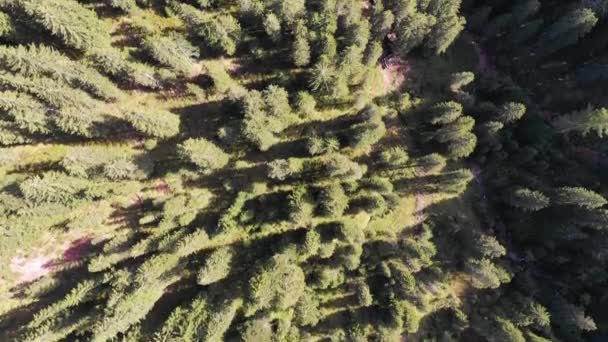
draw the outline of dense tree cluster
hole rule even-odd
[[[0,0],[0,275],[0,341],[510,341],[589,341],[605,339],[608,227],[605,142],[608,122],[605,82],[608,77],[608,1],[501,0],[316,0]]]

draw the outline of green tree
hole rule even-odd
[[[587,208],[599,208],[607,203],[606,199],[600,195],[590,190],[580,187],[563,187],[555,190],[552,199],[553,203],[557,205],[572,205]]]
[[[160,36],[148,36],[144,38],[141,44],[143,50],[149,57],[163,66],[171,68],[176,72],[185,76],[189,76],[193,71],[194,64],[192,58],[198,55],[197,49],[181,36],[177,35],[167,36]]]
[[[301,91],[297,93],[296,105],[297,109],[300,114],[307,117],[313,115],[316,111],[316,101],[312,95],[305,91]]]
[[[161,110],[157,110],[152,113],[146,113],[139,111],[130,111],[125,114],[125,117],[136,130],[145,135],[158,138],[168,138],[177,135],[179,132],[180,120],[178,116],[167,111]]]
[[[75,182],[66,175],[55,171],[49,171],[40,176],[35,176],[28,179],[19,184],[19,188],[24,198],[29,201],[35,204],[48,203],[60,203],[67,204],[73,201],[78,190],[79,190]]]
[[[291,262],[287,255],[275,255],[262,266],[249,281],[248,290],[248,306],[247,313],[251,314],[263,309],[280,310],[284,310],[294,306],[298,301],[304,292],[306,286],[303,272],[301,268],[295,264]]]
[[[281,38],[281,23],[277,17],[274,13],[270,13],[266,15],[263,23],[265,32],[274,42],[278,42]]]
[[[19,46],[15,48],[4,46],[0,48],[0,61],[4,69],[32,78],[43,76],[49,77],[58,81],[62,81],[75,88],[80,88],[85,91],[89,92],[93,95],[103,99],[112,101],[121,97],[121,93],[119,89],[106,78],[99,74],[96,70],[89,68],[82,64],[71,60],[66,56],[53,49],[43,46],[29,45],[31,46]]]
[[[226,153],[221,149],[211,142],[204,138],[191,138],[178,145],[178,150],[177,150],[180,157],[193,163],[205,171],[220,169],[226,166],[230,159],[230,155]]]
[[[78,2],[67,0],[48,1],[42,0],[17,0],[12,2],[12,5],[21,10],[32,22],[61,40],[67,46],[79,50],[88,50],[98,47],[110,47],[110,37],[109,32],[98,18],[94,12],[84,7]]]
[[[336,76],[336,71],[334,65],[330,61],[330,59],[326,56],[321,56],[319,60],[313,67],[311,71],[309,83],[310,87],[313,91],[321,94],[325,94],[329,92]]]
[[[526,106],[520,103],[508,102],[501,106],[498,112],[498,120],[505,124],[512,123],[522,118],[526,111]]]
[[[306,66],[310,63],[311,57],[311,52],[310,45],[306,37],[301,35],[297,35],[294,40],[292,44],[292,60],[295,66],[302,67]]]
[[[542,193],[538,191],[531,190],[526,188],[519,188],[512,191],[506,196],[505,200],[511,205],[518,208],[528,211],[537,211],[545,208],[549,206],[550,202],[549,198]]]
[[[494,289],[499,287],[503,283],[509,282],[511,279],[511,275],[504,269],[496,265],[489,260],[490,259],[469,259],[465,265],[465,269],[469,275],[470,275],[473,287],[481,289],[488,289],[486,288]]]
[[[437,104],[432,107],[430,113],[430,118],[429,122],[434,125],[443,124],[447,124],[454,121],[462,115],[462,105],[456,102],[451,101]]]
[[[590,107],[583,110],[574,112],[570,114],[558,117],[554,122],[554,126],[556,127],[557,131],[561,133],[578,132],[585,136],[592,132],[596,133],[599,137],[603,137],[608,131],[608,109],[604,108],[597,109]]]
[[[484,234],[480,234],[476,239],[475,243],[477,243],[475,247],[480,255],[483,257],[492,258],[498,258],[504,256],[506,253],[506,249],[498,242],[494,236]]]
[[[173,6],[176,10],[178,15],[187,25],[190,34],[203,40],[212,49],[231,55],[235,54],[241,35],[241,28],[238,20],[229,14],[221,14],[213,15],[207,12],[203,12],[198,10],[192,6],[187,4],[180,3]]]
[[[208,285],[226,278],[230,272],[234,253],[231,247],[222,247],[213,251],[205,260],[204,266],[199,271],[197,279],[198,283],[202,285]]]
[[[539,57],[548,56],[564,48],[574,44],[592,30],[599,21],[593,10],[586,8],[575,8],[568,12],[561,17],[554,23],[545,29],[540,35],[536,44],[536,51]]]
[[[325,187],[321,192],[319,196],[319,200],[320,208],[323,214],[327,216],[338,217],[342,215],[344,211],[348,206],[349,201],[348,197],[345,193],[343,187],[338,183],[333,183],[330,185]]]
[[[398,39],[397,46],[400,53],[405,56],[412,50],[422,44],[424,40],[431,32],[433,27],[436,23],[436,18],[430,15],[418,12],[414,12],[409,14],[403,19],[396,24],[396,32]]]

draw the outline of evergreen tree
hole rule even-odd
[[[589,107],[588,108],[580,111],[574,112],[568,115],[558,117],[554,123],[555,126],[560,133],[567,133],[572,131],[579,132],[585,136],[594,131],[598,136],[603,137],[606,132],[608,132],[608,109],[604,108],[596,109]]]
[[[53,49],[43,46],[31,45],[27,47],[23,46],[19,46],[15,48],[5,47],[0,47],[0,60],[3,68],[14,73],[18,73],[26,77],[33,77],[46,76],[56,80],[65,82],[75,88],[80,88],[91,93],[93,95],[106,100],[117,100],[121,95],[120,90],[115,87],[111,82],[94,70],[86,67],[80,63],[75,62]]]
[[[606,204],[606,199],[600,195],[590,190],[580,187],[561,187],[563,188],[556,189],[552,199],[553,203],[557,205],[572,205],[587,208],[598,208]]]
[[[576,8],[561,17],[554,23],[545,29],[540,35],[536,44],[536,50],[539,57],[550,55],[564,48],[574,44],[592,30],[597,23],[598,19],[593,10],[586,8]]]
[[[268,14],[267,14],[264,20],[264,29],[266,33],[274,42],[278,42],[281,38],[281,24],[279,20],[274,13],[270,13]]]
[[[178,146],[178,154],[184,159],[193,163],[205,171],[223,168],[229,162],[229,155],[223,151],[213,143],[203,138],[190,138]]]
[[[538,191],[531,190],[526,188],[519,188],[512,191],[506,196],[505,200],[511,205],[518,208],[528,211],[537,211],[545,208],[549,206],[550,202],[549,198],[542,193]]]
[[[177,135],[179,132],[180,121],[178,116],[169,112],[161,110],[159,110],[152,113],[145,113],[138,111],[130,111],[125,114],[126,118],[136,130],[148,136],[160,138],[166,138]]]
[[[526,111],[526,106],[520,103],[508,102],[501,106],[498,113],[498,119],[505,124],[512,123],[522,118]]]
[[[213,251],[205,261],[204,265],[200,270],[198,274],[198,283],[202,285],[208,285],[223,279],[227,277],[231,269],[231,265],[234,253],[230,247],[222,247]]]
[[[319,197],[320,207],[324,215],[335,217],[338,217],[342,215],[344,211],[348,206],[348,198],[345,193],[343,187],[338,183],[332,183],[332,184],[324,188],[321,192]]]
[[[396,24],[396,33],[398,38],[397,45],[400,53],[405,56],[412,50],[420,45],[431,32],[433,27],[437,21],[433,16],[418,12],[410,13],[403,19]],[[437,39],[437,50],[444,47],[445,42],[440,43]]]
[[[77,2],[69,0],[46,1],[42,0],[17,0],[10,3],[20,10],[34,23],[61,40],[67,46],[79,50],[88,50],[98,47],[108,48],[110,44],[110,37],[107,30],[102,23],[97,17],[93,11],[85,8]]]
[[[178,73],[187,76],[191,74],[193,70],[193,63],[192,58],[198,55],[196,49],[186,40],[183,37],[174,35],[175,36],[150,36],[145,38],[141,43],[143,50],[149,57],[163,66],[171,68]]]

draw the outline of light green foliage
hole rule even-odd
[[[198,55],[195,48],[186,40],[182,36],[150,36],[145,38],[142,42],[142,49],[151,59],[163,66],[171,68],[176,72],[185,76],[189,76],[193,71],[193,62],[192,58]]]
[[[233,256],[233,252],[231,247],[222,247],[212,252],[205,261],[205,263],[198,273],[197,282],[202,285],[208,285],[223,279],[230,273]]]
[[[524,188],[519,188],[512,191],[505,199],[509,204],[518,208],[529,211],[535,211],[540,210],[549,206],[550,202],[549,198],[540,192]]]
[[[392,147],[382,151],[378,156],[378,162],[388,167],[395,167],[404,166],[408,162],[409,156],[406,150],[402,147]]]
[[[453,92],[457,92],[461,91],[461,88],[468,85],[474,81],[475,79],[475,74],[472,72],[466,71],[468,72],[461,72],[452,74],[451,77],[449,89]]]
[[[287,92],[282,88],[272,85],[261,93],[257,91],[251,91],[243,97],[242,104],[244,115],[242,133],[246,139],[254,143],[261,151],[265,151],[272,145],[277,142],[276,134],[284,130],[290,123],[292,119],[291,108],[289,104]]]
[[[440,103],[432,107],[430,114],[431,117],[429,121],[434,125],[443,124],[447,124],[459,118],[462,114],[462,105],[456,102],[451,101],[449,102]]]
[[[292,46],[292,58],[294,65],[298,67],[302,67],[306,66],[310,63],[311,55],[311,50],[310,45],[306,37],[301,35],[297,35],[294,40]]]
[[[420,175],[433,174],[437,173],[443,170],[447,163],[446,158],[437,153],[433,153],[419,158],[414,162],[415,166],[415,172]]]
[[[310,88],[315,92],[321,94],[325,94],[329,92],[336,76],[336,71],[334,66],[326,56],[321,56],[318,62],[312,67],[311,72],[309,83]]]
[[[427,49],[431,50],[433,53],[438,55],[444,53],[447,49],[456,39],[464,28],[466,21],[464,17],[458,15],[457,11],[459,6],[457,1],[450,2],[457,5],[451,8],[445,4],[437,5],[440,12],[437,16],[437,21],[429,35],[426,45]]]
[[[74,196],[77,192],[79,190],[74,181],[64,174],[54,171],[50,171],[40,176],[35,176],[28,179],[19,184],[19,188],[24,198],[28,201],[34,204],[51,203],[61,203],[66,204],[75,200]]]
[[[178,152],[181,157],[195,164],[203,170],[213,170],[223,168],[229,162],[229,155],[227,154],[213,143],[203,138],[190,138],[178,146]]]
[[[252,319],[248,320],[241,326],[240,333],[240,339],[244,342],[269,341],[271,341],[273,337],[272,324],[268,319],[260,318],[262,319]]]
[[[270,13],[268,14],[267,14],[264,20],[264,29],[266,33],[273,41],[278,42],[281,38],[281,24],[279,20],[274,13]]]
[[[168,138],[177,135],[179,132],[180,120],[178,116],[167,111],[161,110],[156,110],[151,112],[131,111],[126,113],[125,116],[134,128],[141,133],[151,137],[161,138]]]
[[[404,55],[406,55],[423,42],[427,35],[431,34],[433,27],[437,21],[435,17],[433,16],[418,12],[410,13],[398,23],[396,28],[398,39],[399,52]],[[442,44],[440,47],[443,48]]]
[[[93,334],[92,341],[97,342],[104,342],[109,339],[115,337],[117,334],[126,332],[131,326],[142,320],[164,293],[165,287],[169,284],[163,283],[152,282],[138,288],[133,291],[122,296],[114,306],[105,309],[105,316],[103,320],[96,322]]]
[[[563,188],[556,189],[551,201],[556,205],[572,205],[587,208],[599,208],[607,203],[606,199],[600,195],[590,190],[580,187],[561,187]]]
[[[317,324],[321,318],[320,305],[319,301],[315,293],[311,291],[306,291],[300,298],[295,308],[296,321],[303,326],[313,326]]]
[[[296,104],[298,112],[304,116],[310,116],[316,112],[316,102],[313,96],[307,92],[303,91],[297,93],[297,97]]]
[[[332,183],[332,184],[324,188],[321,192],[319,197],[320,207],[323,214],[329,216],[334,217],[338,217],[342,215],[344,211],[348,206],[348,198],[345,193],[343,187],[338,183]]]
[[[54,316],[80,304],[92,296],[92,292],[98,284],[92,280],[88,280],[80,283],[69,292],[66,297],[60,300],[40,311],[35,315],[32,321],[28,324],[28,328],[35,328],[47,321],[53,319]]]
[[[604,108],[597,109],[590,107],[583,110],[559,117],[555,120],[554,124],[560,133],[578,132],[585,136],[586,136],[592,132],[596,133],[599,137],[603,137],[608,131],[608,109]]]
[[[13,36],[15,32],[13,31],[15,30],[14,23],[10,16],[6,13],[4,12],[0,12],[0,37],[1,37],[5,39],[9,39]]]
[[[149,66],[145,64],[129,61],[126,56],[117,50],[107,48],[105,49],[96,49],[92,51],[89,57],[96,68],[102,73],[111,77],[116,80],[132,85],[140,86],[153,89],[158,89],[160,84],[155,71]]]
[[[471,277],[472,284],[475,288],[484,289],[488,288],[493,289],[499,287],[503,283],[509,282],[511,279],[511,275],[506,270],[495,264],[490,260],[485,258],[480,260],[472,259],[468,260],[465,266],[465,269]]]
[[[0,94],[0,110],[11,118],[17,127],[30,133],[42,133],[46,134],[50,133],[52,119],[48,116],[50,109],[28,94],[11,91],[5,91]]]
[[[518,103],[508,102],[501,106],[498,113],[498,119],[505,124],[512,123],[522,118],[526,111],[525,105]]]
[[[294,306],[298,301],[305,289],[305,283],[304,274],[301,268],[297,265],[293,264],[287,255],[276,255],[267,262],[267,263],[257,270],[255,274],[249,281],[248,290],[249,296],[247,312],[251,314],[263,309],[284,310]]]
[[[44,46],[29,45],[31,46],[19,46],[15,48],[5,47],[0,47],[0,63],[2,63],[2,68],[26,77],[30,77],[35,78],[41,76],[46,76],[66,83],[75,88],[80,88],[88,92],[97,97],[107,100],[115,100],[121,96],[120,90],[115,87],[111,82],[96,71],[72,60],[55,50]]]
[[[61,40],[66,46],[80,50],[88,50],[98,47],[108,47],[110,42],[110,36],[107,30],[103,25],[94,12],[85,8],[76,1],[66,0],[49,1],[41,0],[17,0],[12,2],[13,5],[24,12],[31,21]]]
[[[482,234],[475,240],[477,252],[483,257],[492,258],[498,258],[504,256],[506,253],[506,249],[497,241],[495,237],[490,235]]]
[[[130,13],[134,11],[138,8],[135,0],[107,0],[108,4],[110,7],[118,9],[127,13]]]
[[[234,54],[241,35],[241,28],[239,23],[235,18],[228,14],[211,15],[205,12],[200,11],[190,5],[181,3],[174,5],[178,15],[186,24],[191,35],[195,36],[201,39],[211,48],[230,55]]]

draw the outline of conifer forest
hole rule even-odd
[[[608,0],[0,0],[0,342],[224,342],[549,342],[608,342]]]

